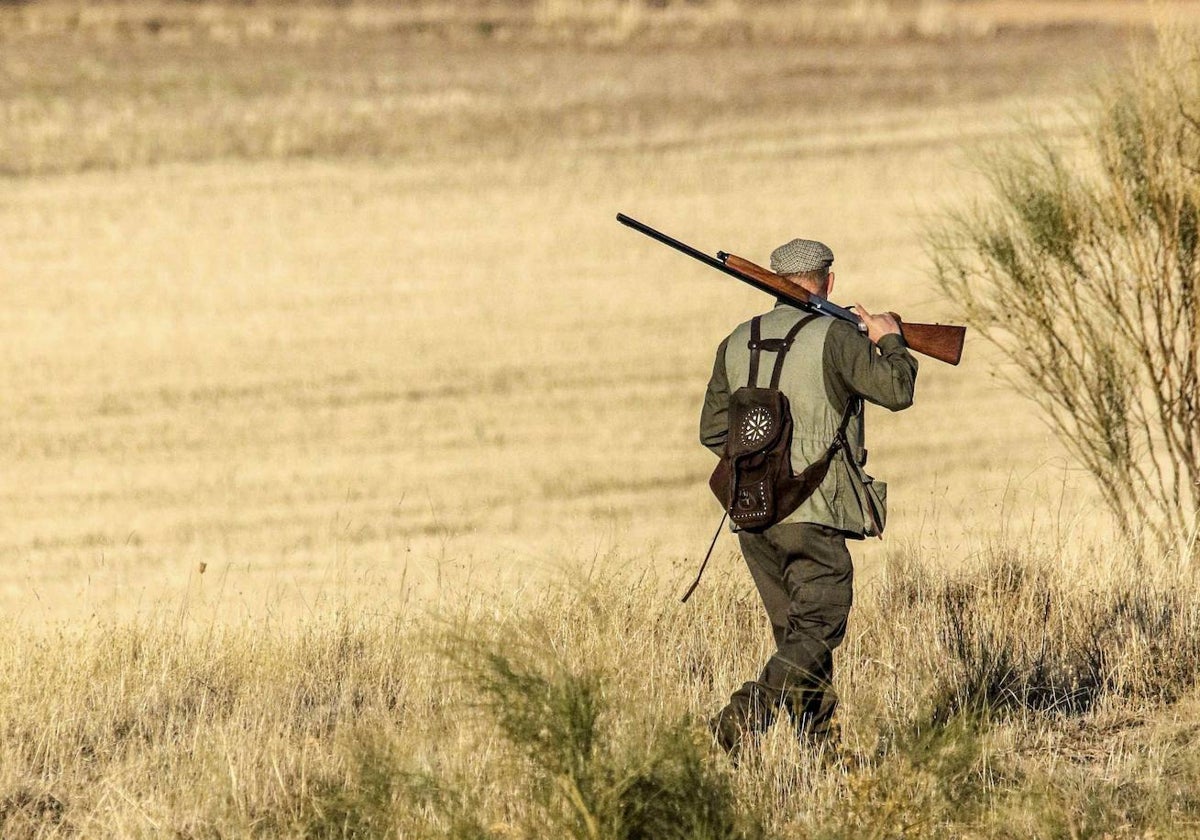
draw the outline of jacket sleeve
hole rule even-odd
[[[831,325],[825,346],[825,378],[828,394],[835,405],[843,406],[854,394],[892,411],[899,411],[913,404],[918,364],[900,335],[883,336],[877,348],[849,322],[838,321]]]
[[[712,373],[705,395],[700,419],[699,432],[700,442],[718,456],[723,455],[728,429],[728,417],[730,392],[725,360],[725,356],[728,339],[724,339],[718,348]]]

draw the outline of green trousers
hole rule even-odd
[[[771,624],[777,648],[756,680],[743,684],[713,724],[724,731],[760,732],[768,728],[781,708],[787,711],[802,737],[818,741],[830,736],[838,698],[832,687],[833,652],[844,639],[852,601],[853,567],[843,532],[827,526],[805,523],[774,526],[759,534],[739,532],[741,547]]]

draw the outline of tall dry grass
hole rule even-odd
[[[894,555],[880,584],[860,593],[837,673],[845,744],[838,755],[806,752],[781,724],[734,770],[709,743],[702,721],[767,654],[762,612],[743,574],[713,577],[684,609],[651,581],[597,575],[572,589],[547,590],[535,601],[464,596],[440,614],[360,614],[350,610],[299,625],[246,624],[185,631],[171,618],[40,635],[14,634],[1,663],[7,676],[0,699],[0,819],[5,837],[672,837],[915,837],[1188,836],[1200,823],[1195,728],[1188,723],[1200,660],[1200,595],[1194,578],[1147,571],[1129,555],[1106,556],[1103,574],[1045,544],[1007,544],[990,547],[971,570],[952,575],[911,551]]]

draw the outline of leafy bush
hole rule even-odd
[[[937,283],[961,308],[962,317],[998,347],[1015,367],[1018,388],[1041,404],[1058,438],[1096,479],[1108,507],[1125,533],[1146,530],[1161,548],[1176,547],[1194,533],[1200,500],[1200,45],[1180,35],[1167,34],[1157,52],[1100,90],[1083,160],[1032,132],[1020,145],[994,156],[985,166],[991,189],[984,201],[953,215],[930,234]]]

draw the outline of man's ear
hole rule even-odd
[[[831,295],[834,287],[835,275],[833,271],[829,271],[828,276],[825,292],[825,296],[827,297]]]

